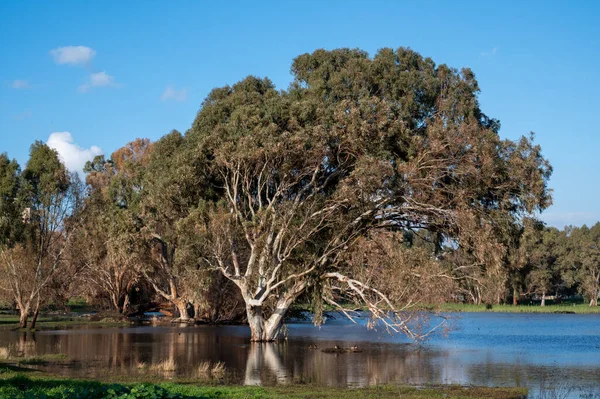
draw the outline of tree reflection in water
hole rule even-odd
[[[277,383],[289,383],[290,381],[288,373],[282,361],[277,343],[262,343],[252,342],[249,348],[244,377],[244,385],[263,385],[265,382],[263,376],[266,374],[272,374],[270,377],[274,376]],[[265,377],[269,379],[268,375]]]

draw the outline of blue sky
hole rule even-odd
[[[457,1],[296,1],[266,2],[66,1],[54,2],[0,1],[0,150],[22,163],[26,162],[29,145],[35,140],[47,141],[53,132],[52,140],[74,166],[101,151],[108,154],[139,136],[155,140],[172,129],[184,131],[190,126],[204,97],[214,87],[231,84],[250,74],[270,77],[280,89],[288,87],[291,61],[295,56],[321,48],[358,47],[372,54],[382,47],[410,47],[440,64],[473,68],[481,86],[480,102],[485,113],[502,121],[501,136],[513,139],[532,131],[555,170],[550,184],[554,191],[554,204],[541,217],[554,226],[590,224],[600,220],[599,164],[596,157],[600,144],[598,117],[600,102],[600,2],[505,1],[501,2]]]

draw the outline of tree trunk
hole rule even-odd
[[[269,317],[268,319],[265,319],[261,305],[259,306],[247,305],[247,315],[248,321],[251,331],[251,342],[270,342],[275,341],[280,337],[283,324],[283,318],[297,295],[287,297],[281,298],[278,302],[274,311]]]
[[[193,310],[194,314],[193,316],[195,320],[199,320],[201,319],[200,312],[201,314],[202,305],[197,301],[196,300],[193,304]]]
[[[515,287],[513,290],[513,306],[518,306],[518,291]]]
[[[600,288],[599,283],[600,285],[600,272],[596,275],[595,284],[593,290],[590,306],[598,306],[598,295]]]
[[[40,306],[40,302],[39,297],[38,297],[32,319],[30,326],[30,329],[35,329],[37,321],[37,319],[39,315]]]
[[[19,306],[20,316],[20,320],[19,324],[20,328],[27,328],[28,319],[29,307]]]
[[[119,298],[117,294],[114,291],[110,293],[110,297],[111,299],[112,305],[115,311],[120,313],[121,311],[121,309],[119,305]]]
[[[130,303],[130,299],[129,294],[126,293],[124,297],[124,300],[121,313],[126,315],[129,311]]]
[[[282,317],[279,317],[277,313],[275,313],[265,320],[261,307],[257,306],[252,307],[248,306],[247,311],[248,322],[251,330],[251,342],[272,342],[277,340],[280,336],[282,324]]]
[[[179,314],[179,318],[184,321],[185,321],[189,320],[189,316],[187,308],[187,303],[186,301],[179,299],[177,299],[172,301],[175,305],[177,309]]]
[[[247,305],[247,315],[249,326],[251,330],[251,342],[260,342],[265,341],[264,331],[265,323],[261,306],[257,306]]]
[[[545,306],[545,299],[546,301],[545,295],[545,291],[543,291],[542,294],[541,306]]]
[[[474,304],[478,304],[477,301],[476,297],[474,296],[473,292],[469,291],[468,294],[470,295],[472,303]]]

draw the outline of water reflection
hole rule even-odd
[[[290,379],[287,370],[282,361],[279,344],[274,343],[251,343],[246,363],[246,367],[244,377],[244,385],[263,385],[265,381],[274,378],[275,383],[289,383]]]
[[[250,343],[247,328],[242,326],[153,327],[149,326],[115,329],[79,329],[30,333],[0,331],[0,347],[8,348],[12,355],[26,357],[48,354],[66,354],[68,361],[37,366],[64,375],[84,377],[105,377],[111,374],[173,377],[197,380],[201,370],[223,362],[226,369],[226,381],[251,385],[265,385],[295,383],[307,383],[357,387],[389,383],[417,384],[448,383],[499,386],[522,386],[536,389],[545,381],[560,381],[566,386],[589,389],[600,395],[600,335],[600,317],[582,317],[573,315],[513,316],[499,315],[465,315],[457,323],[457,329],[448,339],[437,338],[424,347],[416,347],[401,339],[336,320],[318,329],[306,322],[289,325],[289,338],[286,342],[265,344]],[[361,353],[325,353],[322,349],[358,345]]]

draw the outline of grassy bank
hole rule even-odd
[[[128,325],[131,322],[114,319],[109,317],[104,319],[96,320],[92,320],[88,317],[78,316],[66,316],[44,315],[39,316],[36,326],[36,330],[61,329],[76,325],[104,326],[104,327]],[[0,314],[0,329],[15,329],[19,328],[19,316],[10,314]]]
[[[257,399],[312,398],[335,399],[339,398],[356,399],[376,398],[381,399],[401,398],[410,399],[442,398],[449,399],[477,399],[481,398],[502,399],[513,399],[526,397],[526,390],[518,388],[495,388],[448,386],[418,388],[414,387],[384,386],[356,389],[345,389],[308,385],[291,385],[271,387],[224,386],[200,386],[193,383],[171,383],[167,382],[151,384],[143,383],[121,383],[117,384],[97,381],[76,380],[47,375],[36,372],[26,372],[22,369],[18,370],[5,368],[0,371],[0,398],[28,399],[33,398],[60,399],[140,399],[145,398],[160,399],[164,398],[175,399],[189,399],[193,398],[214,399],[230,398],[235,399]]]
[[[494,305],[488,306],[484,305],[464,304],[447,303],[445,304],[436,305],[436,308],[446,312],[496,312],[519,313],[560,313],[591,314],[600,314],[600,307],[595,306],[591,307],[586,304],[561,304],[541,306],[537,305],[524,305],[526,304],[515,306],[506,304],[504,305]]]

